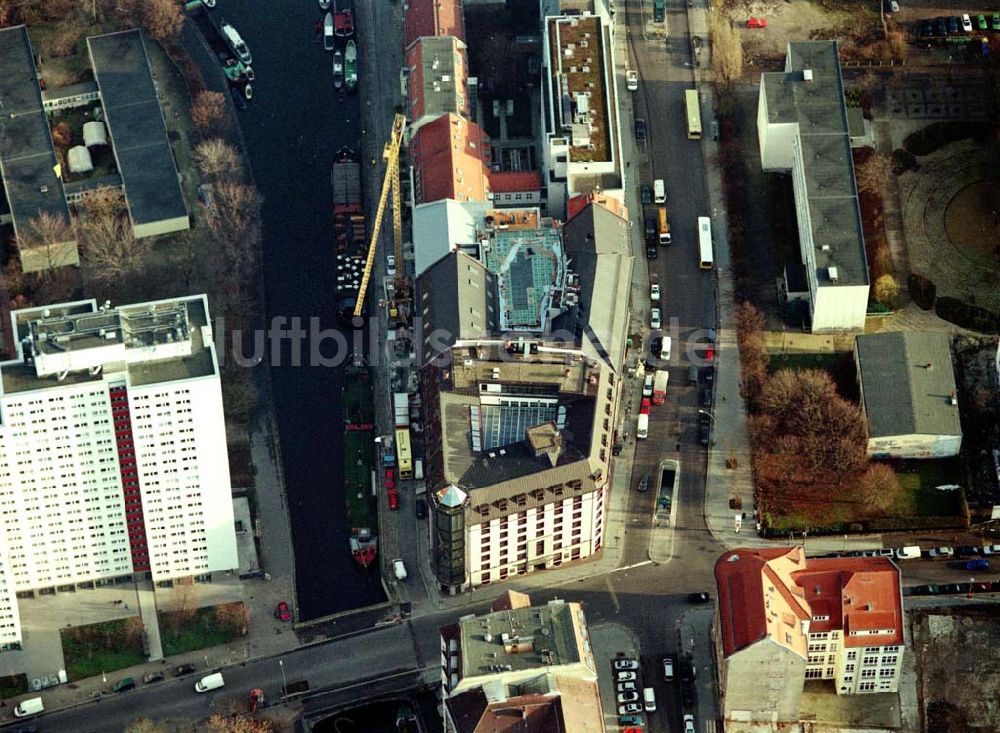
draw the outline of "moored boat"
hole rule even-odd
[[[334,88],[339,91],[343,90],[344,86],[344,58],[343,53],[339,50],[337,50],[334,55],[333,66],[333,78]]]
[[[338,37],[347,38],[354,36],[355,32],[355,19],[351,0],[340,0],[336,7],[335,18],[335,32]]]
[[[347,92],[353,92],[357,85],[358,76],[357,65],[357,48],[354,40],[349,40],[347,43],[344,56],[345,74],[345,84]]]
[[[334,21],[333,13],[327,12],[324,17],[323,26],[323,31],[324,51],[333,51],[335,48]]]

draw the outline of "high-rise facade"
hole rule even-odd
[[[0,364],[0,643],[7,648],[21,643],[15,593],[33,591],[68,591],[129,578],[147,578],[158,583],[189,577],[204,581],[238,568],[220,377],[205,296],[189,297],[110,308],[91,300],[16,311],[10,316],[17,341],[17,359]]]

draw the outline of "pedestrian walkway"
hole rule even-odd
[[[155,593],[151,581],[145,581],[136,585],[136,591],[138,608],[144,629],[144,643],[148,661],[154,662],[163,659],[163,654],[159,623],[157,613]]]

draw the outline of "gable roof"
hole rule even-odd
[[[410,158],[415,170],[415,197],[418,204],[443,199],[454,199],[460,201],[486,201],[489,193],[490,153],[489,137],[478,125],[454,114],[446,114],[420,127],[410,143]]]
[[[407,0],[404,10],[404,47],[407,47],[422,36],[454,36],[464,41],[465,37],[464,17],[462,0]]]
[[[493,192],[510,193],[529,191],[539,191],[541,187],[541,177],[539,171],[490,171],[490,187]]]
[[[900,435],[962,435],[958,406],[950,403],[949,396],[955,394],[956,386],[948,337],[945,333],[918,332],[887,332],[857,336],[856,341],[856,357],[859,368],[870,438]]]

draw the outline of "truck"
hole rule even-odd
[[[653,405],[661,405],[665,403],[669,374],[666,369],[657,369],[654,375],[653,395],[652,399]]]
[[[395,427],[400,428],[408,428],[410,424],[409,403],[408,393],[403,392],[398,392],[393,394]]]
[[[663,246],[671,244],[671,236],[668,218],[668,213],[665,205],[658,206],[658,240],[660,245]]]
[[[653,22],[663,22],[665,18],[665,0],[653,0]]]
[[[199,693],[203,693],[222,688],[226,685],[222,673],[215,673],[206,676],[199,680],[195,686],[195,691]]]

